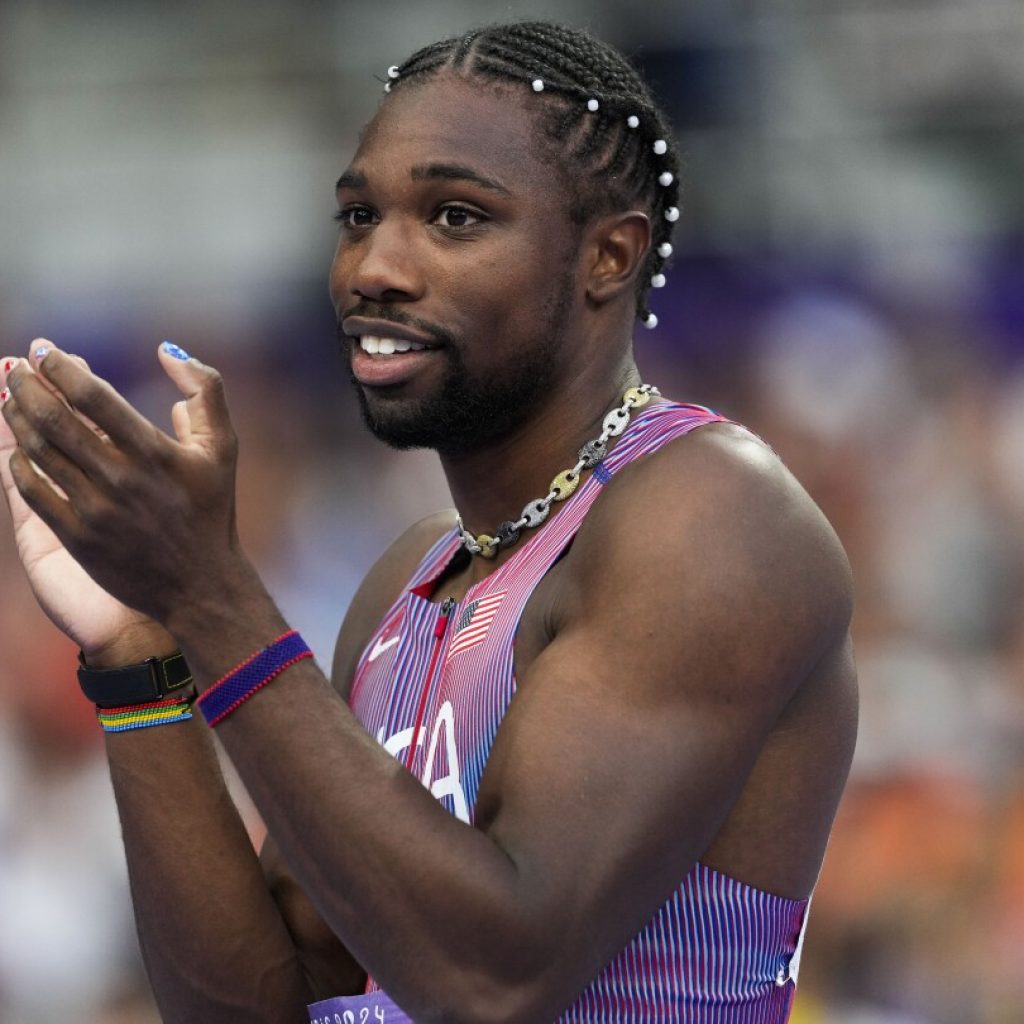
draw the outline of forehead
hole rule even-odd
[[[502,182],[512,193],[534,192],[552,180],[551,160],[544,160],[535,112],[529,110],[530,96],[515,87],[443,74],[426,80],[399,86],[384,102],[363,133],[352,166],[367,173],[379,168],[405,174],[413,166],[438,162],[461,164]]]

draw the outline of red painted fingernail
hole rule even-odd
[[[5,374],[10,372],[14,364],[14,360],[10,359],[5,360],[3,368]]]
[[[10,396],[10,392],[8,388],[4,387],[0,392],[0,403],[6,403]]]

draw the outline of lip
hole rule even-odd
[[[343,319],[341,326],[344,334],[353,339],[366,335],[398,339],[423,344],[432,348],[439,347],[439,342],[432,336],[411,327],[391,321],[352,316]],[[356,345],[357,352],[362,350]]]
[[[369,387],[390,387],[399,386],[407,383],[438,357],[435,350],[428,349],[398,353],[383,357],[370,355],[355,342],[351,356],[351,367],[353,375],[361,385]]]

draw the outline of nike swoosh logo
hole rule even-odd
[[[368,662],[372,662],[387,650],[398,643],[400,639],[400,636],[395,636],[383,642],[379,637],[368,656]]]

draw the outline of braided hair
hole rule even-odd
[[[487,26],[419,49],[402,64],[389,69],[387,90],[446,71],[502,82],[520,83],[533,90],[540,115],[538,124],[542,138],[561,158],[556,162],[566,180],[570,197],[570,220],[580,226],[599,214],[643,206],[651,215],[652,244],[636,286],[636,313],[649,327],[657,324],[647,305],[648,289],[664,285],[663,267],[672,251],[670,240],[678,209],[680,160],[668,121],[640,76],[618,51],[584,31],[548,22],[528,21]]]

